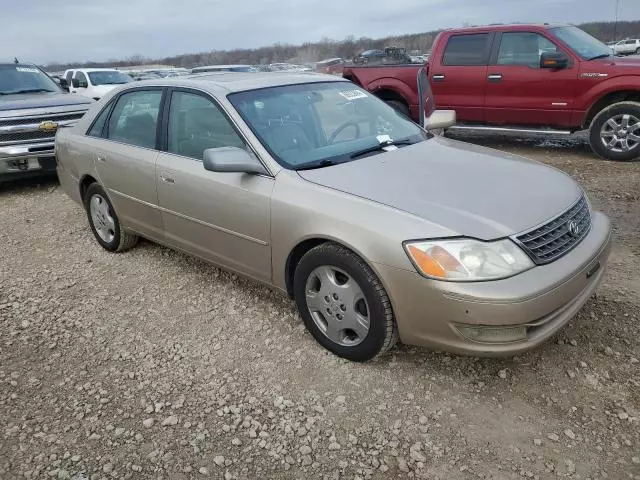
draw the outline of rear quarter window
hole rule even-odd
[[[454,35],[450,37],[445,48],[442,60],[442,64],[448,66],[479,66],[488,64],[490,48],[490,39],[491,37],[489,33],[480,33],[476,34]]]

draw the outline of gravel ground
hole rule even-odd
[[[371,364],[353,364],[326,353],[305,331],[291,301],[283,295],[189,257],[144,241],[127,254],[108,254],[93,239],[82,210],[64,195],[55,180],[19,182],[0,189],[0,478],[110,479],[114,478],[335,479],[417,478],[422,479],[581,478],[640,479],[640,163],[613,163],[595,159],[581,139],[517,141],[501,137],[474,137],[473,141],[530,156],[565,170],[583,184],[594,204],[613,218],[616,238],[609,273],[597,295],[559,335],[535,351],[508,360],[461,357],[401,345]]]

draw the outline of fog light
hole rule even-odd
[[[525,340],[527,331],[525,326],[517,326],[513,327],[501,326],[482,326],[460,325],[455,326],[462,335],[472,341],[484,343],[507,343]]]

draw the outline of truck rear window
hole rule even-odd
[[[487,33],[473,34],[457,35],[451,36],[446,46],[442,61],[442,64],[448,66],[462,66],[487,65],[489,57],[490,35]]]

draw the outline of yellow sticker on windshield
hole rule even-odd
[[[345,91],[337,92],[346,99],[351,101],[356,99],[363,98],[367,98],[368,96],[366,93],[360,90],[347,90],[349,91]]]

